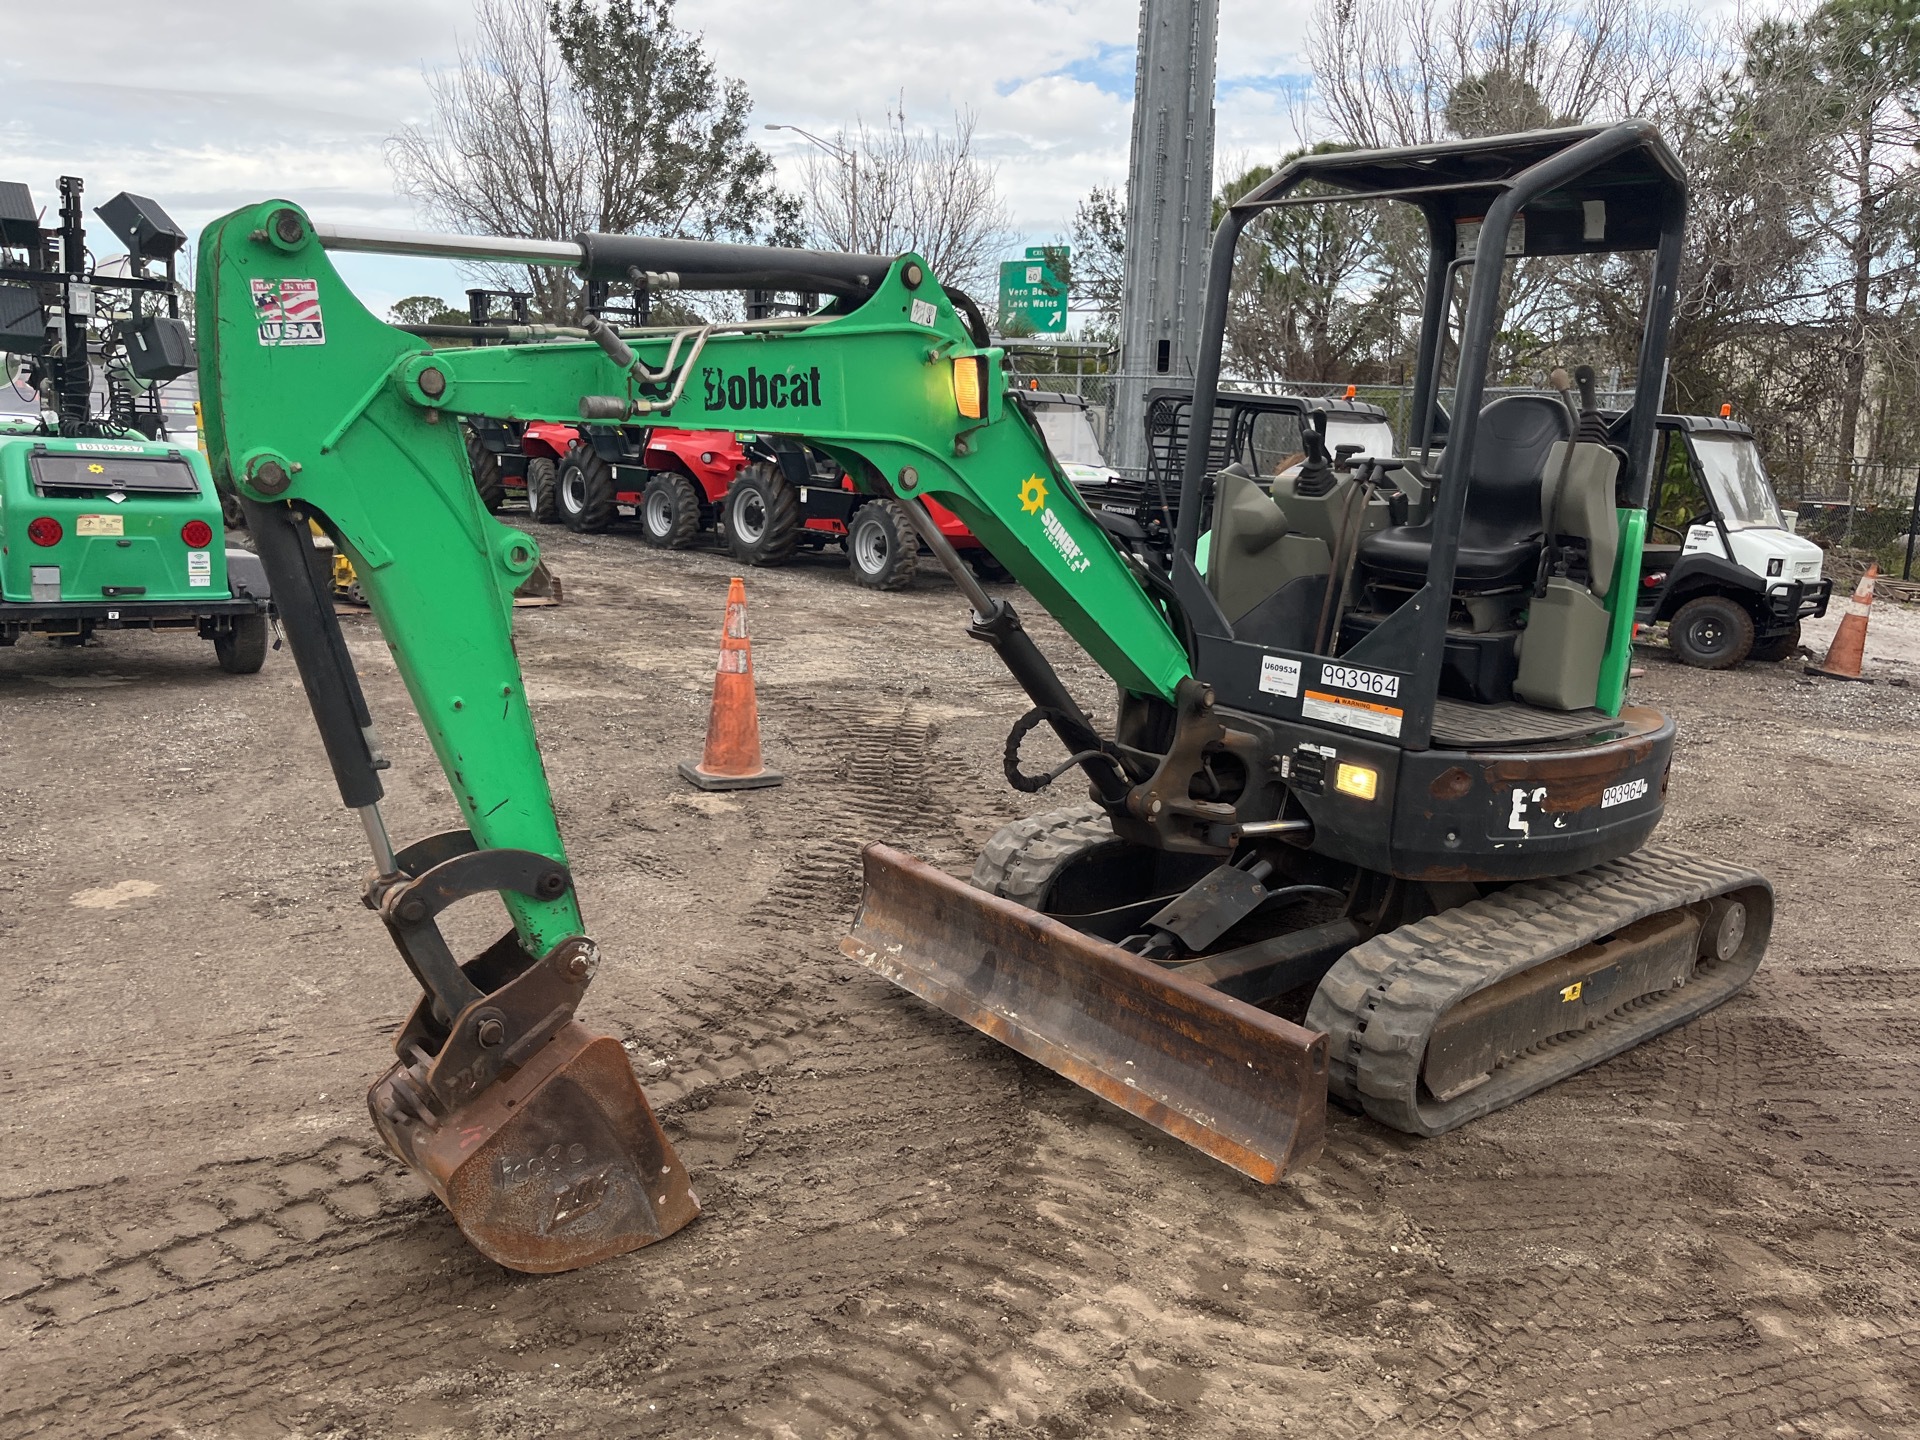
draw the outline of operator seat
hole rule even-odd
[[[1542,485],[1549,453],[1554,443],[1571,439],[1571,423],[1560,400],[1538,395],[1512,395],[1493,400],[1481,411],[1470,469],[1453,586],[1456,593],[1483,593],[1534,584],[1542,548]],[[1374,579],[1416,586],[1425,582],[1432,544],[1432,521],[1384,529],[1364,538],[1358,548],[1360,562]]]

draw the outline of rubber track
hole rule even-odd
[[[987,843],[969,879],[974,887],[1044,912],[1046,896],[1061,868],[1071,859],[1116,839],[1105,813],[1096,803],[1086,802],[1076,806],[1030,816],[1002,827]]]
[[[1755,871],[1657,846],[1569,877],[1522,884],[1376,937],[1346,953],[1322,979],[1305,1023],[1330,1035],[1329,1092],[1393,1128],[1419,1135],[1437,1135],[1516,1101],[1692,1019],[1737,992],[1757,969],[1772,923],[1772,887]],[[1748,924],[1741,951],[1728,961],[1701,960],[1689,984],[1625,1004],[1591,1028],[1545,1042],[1501,1066],[1491,1079],[1447,1104],[1421,1097],[1420,1073],[1432,1027],[1452,1005],[1493,983],[1584,946],[1642,918],[1736,891],[1747,891]]]

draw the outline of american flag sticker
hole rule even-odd
[[[322,345],[326,342],[317,280],[288,278],[279,280],[255,279],[251,281],[260,344],[268,346]]]

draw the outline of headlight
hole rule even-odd
[[[960,416],[977,420],[984,418],[985,402],[985,356],[970,356],[953,360],[955,402]]]
[[[1374,769],[1341,761],[1337,766],[1335,787],[1339,792],[1358,798],[1370,801],[1376,799],[1378,774]]]

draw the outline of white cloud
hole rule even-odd
[[[416,223],[408,203],[395,195],[381,148],[386,135],[429,112],[422,70],[452,63],[458,36],[471,30],[472,0],[170,0],[86,0],[86,45],[73,50],[73,0],[14,1],[0,74],[10,105],[0,121],[1,178],[27,180],[48,205],[57,174],[82,174],[95,203],[124,187],[155,196],[190,230],[236,205],[279,195],[298,200],[325,218],[401,226]],[[827,131],[863,116],[875,121],[903,98],[911,121],[940,124],[959,108],[978,112],[980,146],[996,162],[1017,229],[1036,240],[1064,232],[1077,199],[1095,184],[1125,183],[1138,0],[741,0],[680,0],[679,23],[701,32],[720,70],[748,83],[756,119]],[[1313,0],[1221,0],[1216,152],[1220,162],[1269,160],[1295,142],[1283,78],[1306,70],[1301,51]],[[450,268],[414,265],[361,269],[376,304],[425,287],[453,294],[463,283]],[[805,143],[794,134],[755,131],[793,178]]]

